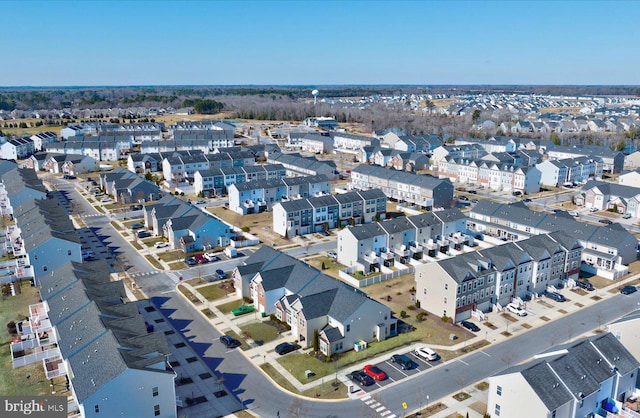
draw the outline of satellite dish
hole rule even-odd
[[[314,105],[316,104],[318,93],[319,95],[319,90],[315,89],[313,90],[312,90],[311,94],[313,95],[314,99]]]

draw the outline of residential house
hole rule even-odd
[[[636,218],[640,216],[640,188],[627,185],[618,184],[600,181],[589,181],[582,187],[581,194],[576,200],[577,204],[581,204],[588,208],[594,208],[600,210],[614,210],[620,213],[629,213],[632,217]]]
[[[556,232],[545,236],[531,238],[532,242],[522,241],[515,243],[509,243],[474,252],[469,252],[434,262],[415,266],[416,297],[421,307],[438,316],[449,316],[456,322],[470,318],[474,311],[488,312],[494,305],[505,306],[515,298],[523,298],[528,294],[542,288],[555,285],[561,280],[576,279],[578,275],[582,248],[578,242],[563,232]],[[538,248],[542,243],[546,251],[530,254],[528,250]]]
[[[48,131],[32,135],[30,138],[33,142],[34,148],[34,152],[41,151],[45,149],[47,144],[54,142],[58,142],[58,138],[56,134],[52,132]]]
[[[333,147],[335,151],[341,153],[358,154],[363,147],[372,146],[379,146],[379,139],[367,136],[351,134],[333,131],[329,134],[333,140]]]
[[[193,177],[193,183],[196,195],[201,193],[206,196],[222,195],[228,193],[228,187],[234,184],[253,181],[264,180],[277,180],[285,177],[286,171],[283,165],[279,164],[265,164],[252,166],[215,168],[196,171]]]
[[[471,145],[455,146],[445,146],[447,145],[440,146],[433,150],[431,158],[432,164],[437,165],[442,161],[447,158],[460,159],[458,158],[475,160],[481,158],[487,154],[487,152],[483,147],[478,144],[469,144]]]
[[[382,341],[397,334],[397,320],[393,318],[390,308],[370,298],[365,294],[329,276],[301,261],[267,246],[263,246],[234,270],[234,283],[239,295],[249,295],[252,299],[257,311],[267,314],[274,313],[278,319],[290,325],[292,334],[304,347],[311,347],[314,342],[314,335],[318,334],[318,343],[320,351],[327,356],[337,353],[363,348],[365,344],[374,341]]]
[[[628,264],[635,261],[638,241],[635,237],[618,224],[598,226],[578,221],[565,212],[554,214],[531,211],[521,202],[507,205],[488,201],[481,201],[470,210],[467,225],[469,231],[498,237],[505,240],[516,241],[536,235],[558,231],[563,231],[568,235],[578,240],[583,248],[581,270],[609,278],[619,278],[628,272]]]
[[[637,168],[636,170],[623,172],[618,178],[618,184],[626,186],[632,186],[630,187],[640,188],[640,168]]]
[[[339,125],[337,119],[330,117],[309,117],[304,120],[304,125],[308,126],[315,127],[325,130],[330,131],[337,129]]]
[[[298,176],[317,175],[322,174],[326,175],[329,179],[333,180],[337,179],[336,168],[335,162],[331,160],[326,160],[320,161],[312,157],[303,157],[297,153],[291,154],[286,154],[279,152],[272,152],[267,158],[267,163],[274,164],[282,164],[286,169],[286,176]]]
[[[349,224],[370,223],[375,219],[384,218],[386,214],[386,196],[380,190],[375,189],[371,190],[355,191],[337,195],[331,195],[312,197],[305,199],[289,200],[276,203],[273,207],[273,231],[285,237],[290,237],[325,231]]]
[[[637,332],[640,325],[640,310],[635,310],[607,325],[607,331],[611,333],[636,359],[640,359],[640,333]]]
[[[42,165],[42,169],[49,171],[51,173],[62,173],[74,175],[87,173],[99,170],[99,166],[96,160],[91,157],[87,156],[71,154],[47,154],[49,155]]]
[[[391,158],[390,165],[397,170],[401,170],[411,172],[422,170],[425,170],[429,168],[429,158],[425,154],[418,152],[398,152]]]
[[[603,170],[614,174],[622,172],[624,164],[625,158],[624,154],[619,151],[612,151],[607,147],[603,147],[592,145],[580,144],[576,144],[568,147],[557,146],[547,151],[549,159],[560,159],[580,157],[601,158],[603,163]]]
[[[612,416],[613,407],[622,414],[624,400],[634,394],[639,362],[610,332],[589,337],[551,348],[528,362],[508,368],[489,378],[487,410],[494,417],[528,416],[535,417],[575,418],[591,416]]]
[[[186,215],[178,217],[172,217],[165,222],[163,226],[163,236],[167,238],[169,244],[172,249],[180,249],[185,252],[190,252],[218,247],[224,247],[229,245],[232,235],[231,227],[216,217],[201,212],[196,214]]]
[[[7,160],[12,160],[25,159],[35,153],[34,143],[32,139],[28,137],[20,137],[22,138],[9,139],[0,145],[0,159]]]
[[[315,133],[309,133],[298,139],[297,143],[297,147],[302,151],[317,154],[333,154],[333,139],[327,135],[323,135]]]
[[[417,205],[424,208],[447,208],[451,206],[453,198],[453,184],[447,179],[438,179],[432,176],[404,172],[371,165],[359,165],[351,171],[351,187],[360,190],[365,190],[375,188],[381,189],[388,198]]]
[[[640,168],[640,151],[635,151],[630,154],[625,156],[624,165],[627,168],[635,170],[635,169]]]

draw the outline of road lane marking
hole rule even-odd
[[[481,350],[480,351],[481,353],[489,357],[491,357],[491,355]]]
[[[460,359],[458,359],[458,361],[466,365],[467,366],[469,366],[469,364]]]
[[[387,409],[387,408],[383,406],[381,407],[376,409],[376,412],[380,413],[382,411]]]

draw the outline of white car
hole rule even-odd
[[[210,253],[210,252],[208,253],[204,253],[203,256],[207,261],[212,262],[216,261],[220,261],[220,257],[216,256],[214,253]]]
[[[596,212],[599,210],[595,207],[591,207],[590,210],[590,212]]]
[[[424,360],[430,361],[434,361],[438,359],[440,357],[439,356],[435,351],[428,347],[424,346],[420,347],[419,347],[414,350],[414,355]]]
[[[509,303],[506,307],[508,311],[515,314],[519,316],[526,316],[527,314],[526,310],[514,303]]]
[[[337,253],[333,251],[329,251],[328,253],[327,251],[327,255],[329,258],[336,259],[337,257]]]
[[[163,241],[159,241],[154,244],[155,248],[161,248],[168,247],[169,245],[169,243]]]
[[[111,202],[112,199],[109,197],[104,197],[103,199],[102,197],[100,201],[103,203]]]

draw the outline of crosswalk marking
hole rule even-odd
[[[387,418],[396,418],[396,415],[392,414],[387,408],[387,407],[383,405],[375,399],[370,396],[372,395],[366,395],[361,398],[362,402],[363,402],[377,413],[382,417]]]

